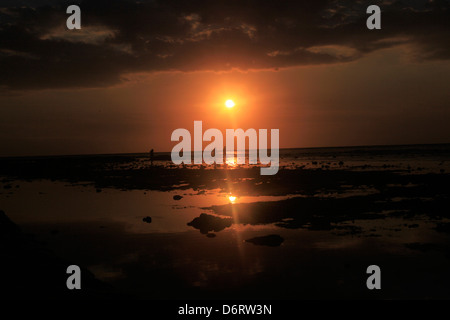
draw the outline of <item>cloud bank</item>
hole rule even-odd
[[[68,1],[41,1],[4,1],[0,8],[0,87],[8,89],[24,89],[90,87],[105,87],[123,82],[125,74],[144,72],[173,71],[211,71],[274,69],[296,66],[341,63],[354,61],[374,51],[402,44],[410,44],[415,49],[410,52],[412,58],[421,61],[450,58],[450,0],[376,1],[349,1],[317,0],[313,1],[201,0],[178,1],[174,0],[133,1],[123,0],[92,0],[80,2],[82,30],[67,30],[66,25]],[[366,8],[371,4],[378,4],[382,11],[382,30],[369,31],[366,27]]]

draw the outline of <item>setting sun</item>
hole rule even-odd
[[[234,196],[229,196],[228,198],[231,203],[234,203],[236,201],[236,197]]]
[[[234,104],[233,100],[227,100],[225,103],[225,104],[227,108],[231,108],[235,106],[235,102]]]

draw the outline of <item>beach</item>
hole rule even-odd
[[[20,228],[12,237],[2,239],[4,263],[9,270],[1,276],[14,279],[23,276],[16,266],[38,260],[28,248],[37,247],[52,258],[48,265],[64,266],[65,262],[79,265],[91,278],[85,284],[91,289],[88,298],[120,297],[162,299],[330,299],[355,298],[362,299],[449,298],[450,236],[450,160],[450,145],[426,145],[299,149],[280,149],[280,170],[275,176],[261,176],[258,165],[238,165],[230,158],[226,166],[173,166],[165,153],[157,154],[151,162],[147,154],[96,155],[0,158],[0,206],[11,223],[2,222],[6,229]],[[382,273],[382,290],[368,290],[366,286],[368,265],[379,265]],[[53,297],[66,288],[62,285],[48,286],[43,296]],[[26,286],[15,293],[32,292]],[[58,276],[64,279],[65,270]]]

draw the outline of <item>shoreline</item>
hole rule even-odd
[[[339,164],[340,159],[307,160],[314,167],[305,167],[299,162],[289,168],[281,168],[276,176],[262,176],[253,168],[214,169],[176,168],[161,166],[139,166],[140,160],[134,158],[81,158],[74,159],[63,158],[13,162],[0,168],[0,197],[5,211],[26,233],[33,234],[33,241],[62,259],[74,261],[82,266],[98,280],[113,288],[113,294],[105,293],[104,299],[118,294],[133,298],[170,299],[218,299],[222,298],[247,299],[251,298],[272,299],[404,299],[449,298],[450,238],[450,173],[439,159],[432,161],[438,170],[430,171],[426,166],[403,159],[401,167],[387,162],[361,162]],[[383,275],[382,290],[378,292],[367,291],[365,267],[372,264],[380,265]]]

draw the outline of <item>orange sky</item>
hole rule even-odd
[[[179,127],[193,130],[193,120],[202,120],[204,128],[280,129],[280,148],[388,144],[440,143],[450,142],[449,116],[448,105],[449,101],[450,65],[449,61],[439,61],[418,63],[407,60],[408,47],[398,47],[380,50],[352,63],[331,65],[295,67],[273,71],[194,72],[190,73],[172,72],[127,75],[128,82],[114,87],[93,89],[30,90],[0,96],[0,105],[10,107],[0,109],[1,136],[1,156],[23,155],[147,152],[151,147],[157,151],[169,151],[176,143],[170,141],[171,132]],[[225,99],[232,99],[237,103],[233,109],[224,108]]]
[[[175,144],[170,138],[173,130],[180,128],[193,129],[194,120],[203,120],[203,129],[280,129],[280,148],[401,144],[450,143],[450,41],[450,1],[380,1],[381,29],[368,30],[366,9],[373,1],[319,0],[312,1],[200,0],[117,0],[112,2],[80,0],[81,29],[67,29],[67,2],[60,0],[10,0],[0,2],[0,156],[121,153],[170,151]],[[235,101],[236,107],[228,110],[223,103],[229,98]]]

